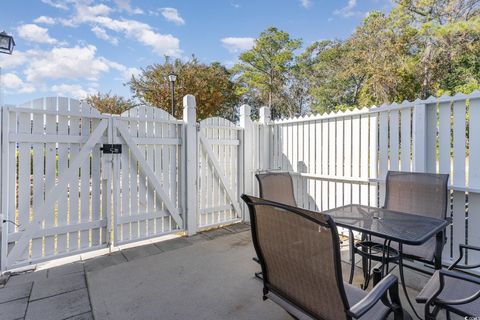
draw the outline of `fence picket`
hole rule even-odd
[[[57,152],[58,164],[57,171],[57,179],[60,183],[60,180],[64,179],[61,175],[68,167],[68,159],[69,155],[68,144],[62,143],[58,143]],[[68,192],[59,197],[58,203],[56,225],[59,226],[63,226],[67,224],[67,216],[68,214],[67,210]],[[61,115],[59,115],[57,119],[57,131],[59,135],[68,135],[68,117]],[[57,253],[65,253],[67,249],[67,234],[57,234]],[[62,113],[68,113],[69,103],[68,98],[62,97],[58,97],[58,111]]]
[[[359,134],[360,140],[360,168],[359,177],[364,180],[368,180],[369,178],[368,174],[369,168],[368,169],[369,164],[368,159],[369,141],[368,137],[369,133],[369,117],[366,113],[365,115],[361,115],[360,124],[360,130]],[[368,184],[360,184],[360,203],[364,205],[369,205],[369,188]]]
[[[389,145],[390,143],[389,152],[389,170],[398,171],[399,167],[399,156],[398,158],[399,152],[399,110],[393,110],[390,112],[389,127]]]
[[[480,163],[480,126],[478,125],[480,122],[480,99],[470,99],[469,112],[470,117],[469,122],[469,138],[468,179],[468,184],[469,190],[476,189],[480,189],[480,168],[477,164]],[[480,226],[480,194],[468,191],[468,244],[476,246],[480,246],[480,236],[478,232],[478,226]],[[468,257],[468,264],[476,264],[480,263],[480,253],[470,250]],[[470,166],[470,164],[476,164],[474,165]]]
[[[45,174],[45,194],[55,186],[56,168],[56,143],[46,143]],[[56,117],[52,114],[45,114],[46,120],[45,126],[47,134],[56,134]],[[45,246],[44,250],[46,256],[54,255],[55,241],[55,236],[45,236]],[[45,220],[45,228],[55,227],[55,206],[52,212],[47,213]],[[57,107],[57,98],[45,98],[45,105],[44,109],[50,111],[56,111]]]
[[[33,172],[32,179],[33,183],[32,194],[32,208],[38,208],[41,204],[43,200],[44,182],[43,178],[44,166],[44,143],[32,143],[32,150],[33,154],[32,159]],[[33,114],[32,135],[41,135],[44,131],[44,118],[42,114]],[[40,258],[42,254],[43,239],[40,237],[32,240],[32,259]],[[43,99],[37,99],[32,102],[32,107],[35,109],[41,109],[43,106]],[[32,219],[38,213],[32,210]]]
[[[409,108],[400,110],[401,114],[400,119],[401,117],[401,132],[400,130],[401,138],[401,151],[400,149],[401,154],[400,167],[401,171],[405,171],[410,172],[411,170],[411,123],[412,125],[411,118],[411,114],[412,110]]]
[[[454,185],[461,186],[465,186],[465,165],[466,151],[465,147],[466,137],[465,125],[466,113],[466,108],[465,101],[455,101],[453,105],[453,163],[452,178],[451,180]],[[465,218],[465,191],[453,191],[453,234],[452,238],[453,250],[452,255],[455,260],[458,256],[458,245],[464,243],[465,243]]]

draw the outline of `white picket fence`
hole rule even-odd
[[[384,180],[388,170],[445,173],[450,174],[451,203],[448,214],[454,222],[447,232],[448,242],[445,247],[444,258],[450,260],[458,256],[458,244],[465,243],[480,246],[480,236],[477,231],[480,226],[480,134],[480,91],[469,95],[459,94],[452,97],[446,96],[365,109],[273,121],[269,121],[267,109],[260,111],[267,116],[261,120],[260,136],[261,154],[260,169],[290,171],[294,177],[297,201],[300,206],[320,211],[352,203],[371,205],[382,205],[384,198]],[[480,256],[471,253],[467,263],[480,262]]]
[[[183,120],[176,119],[162,110],[145,106],[136,107],[119,116],[101,114],[84,102],[67,98],[42,98],[20,106],[7,106],[1,109],[1,198],[2,224],[1,271],[44,261],[175,233],[192,235],[199,231],[248,219],[247,210],[239,198],[242,193],[258,195],[258,186],[254,176],[258,171],[279,170],[290,172],[294,178],[296,200],[301,207],[322,211],[353,202],[375,206],[383,204],[385,176],[388,170],[450,173],[451,204],[448,215],[453,219],[443,257],[448,261],[458,255],[458,243],[480,245],[480,236],[476,231],[480,225],[480,166],[471,164],[480,164],[480,91],[468,95],[446,96],[350,111],[271,121],[269,108],[261,108],[259,122],[251,121],[249,106],[241,106],[238,126],[223,118],[212,118],[197,122],[195,97],[189,95],[184,98]],[[467,263],[480,262],[480,256],[469,254]],[[118,150],[122,153],[104,153]]]
[[[196,123],[196,104],[193,95],[184,98],[184,119],[178,120],[162,110],[146,106],[138,106],[118,116],[101,114],[84,101],[60,97],[43,98],[18,106],[6,106],[1,109],[1,186],[2,230],[1,261],[2,271],[58,258],[161,236],[171,233],[194,233],[198,230],[242,221],[243,214],[239,205],[240,188],[243,183],[243,172],[237,164],[243,163],[243,129],[224,119],[212,118]]]

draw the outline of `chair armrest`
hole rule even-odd
[[[468,250],[480,251],[480,247],[469,245],[464,244],[460,244],[459,247],[459,254],[460,252],[458,259],[454,262],[448,267],[448,270],[451,270],[455,268],[460,269],[471,269],[480,267],[480,264],[470,265],[458,265],[459,262],[463,259],[464,255],[464,253]]]
[[[478,251],[480,251],[480,247],[469,245],[464,244],[460,244],[459,246],[461,249],[465,249],[469,250],[467,249]]]
[[[377,303],[385,297],[390,288],[396,287],[398,292],[398,280],[396,276],[389,274],[378,283],[363,299],[359,301],[348,310],[349,315],[355,318],[359,318],[363,316],[367,312]]]
[[[448,270],[443,269],[436,271],[437,278],[433,284],[429,282],[425,288],[416,298],[418,303],[431,303],[431,302],[440,304],[449,305],[462,304],[470,302],[474,300],[480,296],[480,278],[475,277],[461,272],[455,272]],[[479,291],[472,295],[466,298],[448,301],[447,300],[437,299],[437,298],[441,293],[443,291],[446,277],[456,279],[460,281],[465,281],[479,285]]]
[[[467,297],[461,299],[451,300],[436,299],[436,304],[449,305],[459,305],[468,303],[474,301],[480,297],[480,279],[460,272],[454,272],[447,270],[440,270],[440,282],[444,284],[444,278],[449,277],[464,281],[470,282],[479,285],[479,290],[473,294]]]

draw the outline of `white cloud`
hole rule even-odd
[[[2,87],[7,89],[11,89],[16,92],[21,93],[30,93],[35,91],[35,87],[33,85],[25,83],[22,79],[15,74],[13,73],[7,73],[2,76],[1,83]]]
[[[307,9],[311,7],[313,3],[312,2],[311,0],[300,0],[300,2],[301,6]]]
[[[2,55],[2,59],[0,59],[0,67],[3,69],[13,69],[20,66],[24,65],[27,62],[29,54],[28,53],[23,51],[15,50],[14,54],[10,55]]]
[[[122,72],[122,76],[123,80],[128,81],[130,81],[132,77],[133,76],[137,76],[141,74],[142,72],[142,70],[138,68],[132,67],[131,68],[127,68]]]
[[[50,90],[58,95],[62,96],[73,97],[78,99],[82,99],[87,97],[89,95],[94,94],[98,91],[95,88],[91,87],[85,88],[79,85],[63,84],[59,84],[61,85],[53,85],[50,89]]]
[[[55,0],[41,0],[42,2],[55,8],[64,10],[68,10],[68,6],[65,1],[59,0],[53,1]]]
[[[113,10],[112,8],[106,5],[102,4],[92,6],[88,6],[80,4],[77,4],[76,6],[78,19],[81,20],[88,19],[91,17],[97,16],[101,16],[105,15],[108,16]]]
[[[183,25],[185,24],[185,20],[181,17],[177,9],[173,8],[163,8],[159,10],[163,16],[167,21],[172,22],[178,25]]]
[[[92,81],[96,81],[101,73],[109,71],[111,67],[110,61],[102,57],[96,57],[96,47],[92,45],[82,47],[77,46],[69,48],[54,48],[50,51],[38,51],[36,55],[32,55],[32,57],[24,71],[28,81],[39,83],[45,81],[45,79],[58,79],[62,78],[75,79],[81,78]]]
[[[348,0],[348,2],[346,6],[340,9],[335,10],[333,14],[340,15],[347,18],[352,16],[361,14],[361,12],[357,11],[354,10],[357,4],[357,0]]]
[[[18,27],[17,30],[20,37],[26,40],[39,43],[54,44],[58,42],[56,39],[50,37],[48,33],[48,29],[39,26],[35,24],[25,24]]]
[[[179,39],[169,34],[161,34],[156,32],[147,24],[134,20],[123,19],[121,20],[112,19],[108,17],[99,16],[92,20],[107,29],[117,32],[123,33],[128,37],[138,41],[143,44],[152,48],[154,52],[160,55],[166,55],[176,57],[181,56],[181,51],[179,47]]]
[[[33,22],[42,24],[53,25],[56,23],[55,19],[51,17],[45,16],[41,16],[33,20]]]
[[[144,13],[143,10],[137,7],[138,8],[132,8],[130,2],[130,0],[114,0],[117,6],[120,11],[125,11],[132,14],[142,14]]]
[[[23,84],[23,80],[13,73],[7,73],[2,76],[2,86],[6,88],[14,89],[18,88]]]
[[[136,20],[126,19],[114,19],[108,16],[112,9],[104,5],[98,5],[93,7],[86,5],[82,2],[76,2],[75,5],[76,12],[74,16],[69,19],[64,19],[60,22],[67,26],[77,26],[81,24],[90,24],[94,27],[96,26],[105,30],[109,30],[120,33],[127,37],[137,41],[152,48],[154,52],[161,56],[166,55],[174,57],[180,57],[182,52],[180,49],[180,43],[179,39],[170,34],[162,34],[155,31],[150,25]]]
[[[94,26],[91,30],[96,36],[97,38],[108,41],[114,45],[118,45],[118,39],[109,35],[108,34],[105,29],[102,28],[97,26]]]
[[[247,37],[228,37],[221,39],[221,41],[224,47],[229,51],[233,53],[235,53],[251,49],[254,46],[255,42],[255,38]]]

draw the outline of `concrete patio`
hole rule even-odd
[[[187,238],[178,238],[123,250],[107,255],[52,268],[10,276],[4,288],[0,290],[0,319],[74,319],[78,320],[97,319],[201,319],[291,319],[289,315],[271,301],[261,301],[261,284],[252,274],[260,268],[252,259],[254,253],[248,224],[237,224]],[[408,270],[407,275],[410,293],[413,298],[426,280],[424,276]],[[357,270],[356,284],[361,281],[361,270]],[[350,266],[345,262],[344,267],[345,279]],[[348,257],[348,249],[343,245],[343,254]]]

